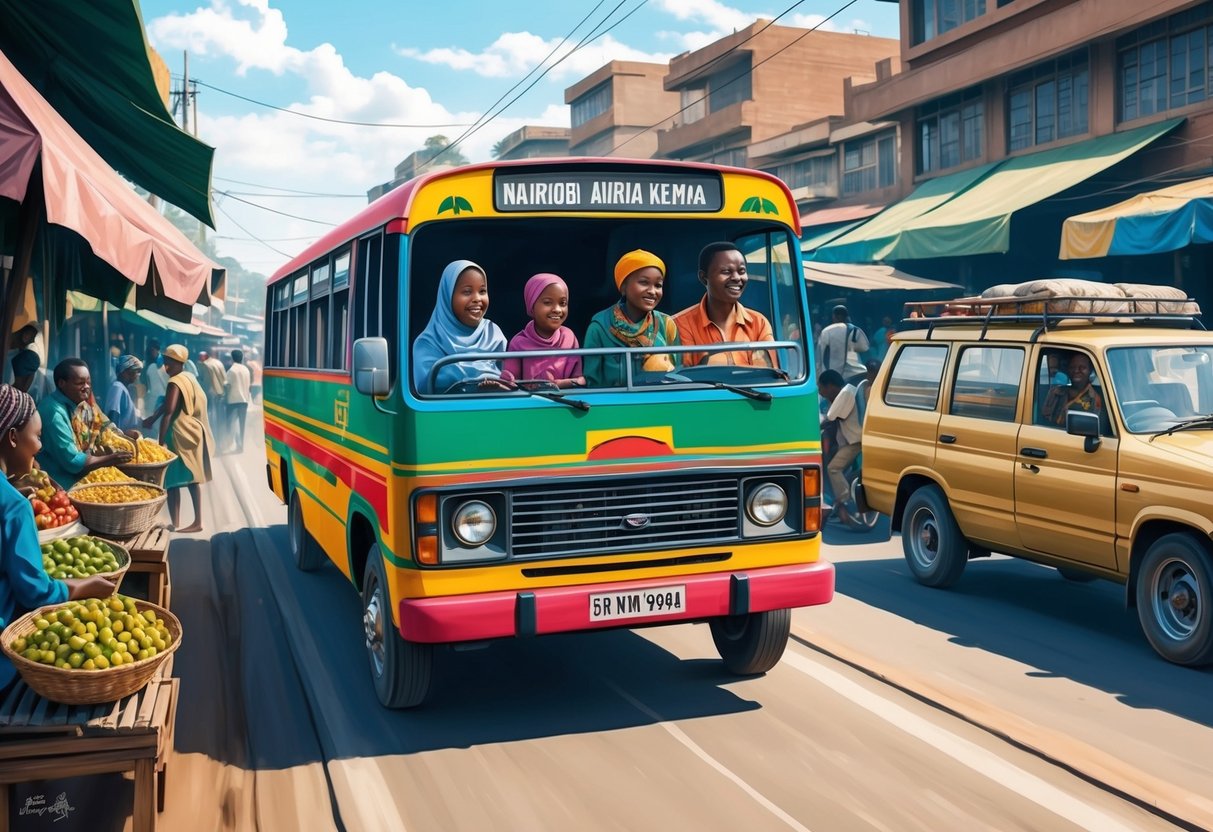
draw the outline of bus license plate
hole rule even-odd
[[[686,611],[686,596],[685,585],[653,587],[634,590],[594,594],[589,596],[589,607],[590,621],[601,621],[678,614]]]

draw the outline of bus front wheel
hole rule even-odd
[[[423,704],[431,687],[433,650],[432,645],[409,642],[402,637],[392,622],[390,592],[387,586],[383,555],[378,545],[373,545],[368,555],[362,591],[365,641],[372,678],[376,693],[381,703],[388,708],[410,708]]]
[[[322,566],[327,557],[317,541],[306,529],[298,488],[290,492],[288,512],[288,530],[290,549],[299,569],[306,572],[314,571]]]
[[[786,609],[713,619],[710,623],[712,638],[726,668],[733,673],[740,675],[755,675],[765,673],[777,664],[783,653],[790,635],[791,610]]]

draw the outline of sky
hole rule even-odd
[[[559,46],[545,67],[568,55],[511,105],[465,137],[458,146],[471,161],[487,160],[494,143],[523,124],[569,125],[563,90],[610,60],[666,61],[679,53],[701,47],[750,23],[785,13],[779,23],[897,38],[898,4],[871,0],[603,0],[499,2],[456,0],[441,2],[348,0],[142,0],[142,12],[149,39],[179,80],[187,51],[190,77],[199,82],[197,134],[216,149],[213,173],[217,251],[267,275],[325,231],[365,207],[367,189],[391,179],[395,165],[435,133],[456,139],[492,110],[495,102]],[[504,100],[509,101],[535,79],[534,75]]]

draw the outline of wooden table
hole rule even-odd
[[[126,548],[131,555],[131,564],[128,573],[146,573],[148,582],[148,600],[165,608],[170,608],[171,592],[171,582],[168,559],[168,550],[172,534],[164,527],[155,527],[145,532],[129,537],[114,537],[102,535]]]
[[[154,832],[159,811],[163,811],[167,753],[171,749],[177,701],[178,680],[171,677],[172,657],[168,658],[144,689],[115,703],[91,706],[69,706],[47,701],[19,681],[0,703],[0,830],[7,830],[11,785],[35,780],[130,771],[134,772],[133,832]]]

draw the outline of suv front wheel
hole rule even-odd
[[[904,556],[911,572],[920,583],[928,586],[942,588],[951,586],[959,580],[967,563],[969,546],[954,518],[946,497],[937,485],[924,485],[910,495],[903,511],[901,529]]]
[[[1164,658],[1177,664],[1193,666],[1213,662],[1213,559],[1206,548],[1194,537],[1186,533],[1171,533],[1163,536],[1153,543],[1145,554],[1136,584],[1136,599],[1140,623],[1151,646]]]

